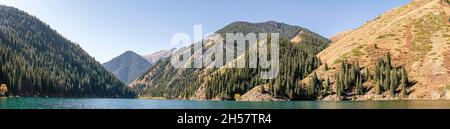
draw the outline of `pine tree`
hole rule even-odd
[[[263,84],[262,86],[261,84],[260,88],[260,92],[261,94],[265,94],[266,92]]]
[[[281,92],[281,81],[282,80],[278,79],[275,81],[274,92],[275,97],[280,97],[280,92],[281,94],[280,90]]]
[[[375,69],[375,80],[377,81],[381,81],[378,79],[382,78],[380,77],[381,75],[381,71],[382,61],[383,60],[379,59]]]
[[[395,94],[395,81],[396,79],[394,71],[392,71],[390,75],[391,75],[390,78],[391,82],[390,80],[391,83],[389,85],[389,91],[391,96],[394,96]]]
[[[319,91],[320,92],[318,88],[319,86],[318,82],[319,80],[316,73],[313,73],[312,77],[311,77],[310,81],[309,85],[310,83],[309,89],[310,87],[310,94],[311,96],[315,96],[320,95]]]
[[[386,73],[383,85],[384,91],[389,91],[390,87],[390,82],[391,82],[390,78],[391,78],[390,74],[390,70],[389,69],[385,69],[385,73]]]
[[[377,95],[381,95],[382,93],[382,89],[381,82],[382,84],[382,79],[377,79],[376,84],[376,93]],[[381,76],[380,78],[382,78]]]
[[[342,80],[336,88],[336,94],[339,99],[341,98],[343,89],[342,82]]]
[[[407,71],[405,67],[403,65],[402,70],[402,78],[404,78],[404,81],[407,86],[409,85],[409,80]]]
[[[402,96],[406,96],[407,92],[406,89],[407,91],[407,87],[409,84],[408,76],[406,70],[404,66],[402,67],[401,76],[402,76],[401,79],[401,90],[402,88],[401,94]]]
[[[290,100],[294,99],[294,91],[293,90],[289,90],[287,94],[288,94],[289,99],[292,99]]]
[[[273,96],[274,92],[273,88],[274,90],[273,85],[270,81],[268,84],[268,85],[269,94],[270,92]]]
[[[392,67],[391,60],[391,56],[389,51],[386,55],[386,65],[388,66],[385,66],[389,69],[393,68]]]
[[[363,85],[362,78],[360,75],[357,79],[356,86],[356,94],[358,95],[362,95],[363,93]]]
[[[342,79],[342,75],[340,75],[336,74],[336,79],[337,77],[336,82],[336,84],[335,89],[337,98],[340,98],[342,94],[342,86],[343,88],[342,83],[343,85]]]
[[[398,79],[397,72],[397,68],[394,68],[391,74],[392,78],[391,80],[392,82],[391,86],[393,87],[390,89],[396,90],[398,87]]]
[[[329,94],[327,93],[332,93],[330,92],[331,88],[330,89],[331,85],[329,79],[330,78],[327,78],[324,83],[324,94],[327,95]]]
[[[370,72],[368,66],[365,70],[365,77],[367,80],[371,80],[371,77]]]

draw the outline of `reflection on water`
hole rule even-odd
[[[93,98],[85,99],[63,98],[0,98],[0,109],[443,109],[450,109],[450,101],[353,101],[331,102],[301,101],[288,101],[266,102],[246,102],[224,101],[196,101],[174,100],[155,100],[133,99],[101,99]]]

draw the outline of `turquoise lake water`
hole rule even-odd
[[[353,101],[331,102],[305,101],[291,101],[257,102],[246,102],[224,101],[199,101],[177,100],[157,100],[135,99],[110,99],[88,98],[13,98],[0,98],[0,109],[443,109],[450,109],[450,101]]]

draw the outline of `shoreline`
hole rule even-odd
[[[251,100],[247,101],[239,100],[201,100],[181,99],[169,99],[162,97],[139,97],[135,99],[150,100],[169,100],[173,101],[173,100],[192,101],[212,101],[221,102],[219,101],[228,102],[351,102],[378,101],[450,101],[450,99],[436,99],[428,98],[420,99],[410,98],[394,99],[390,98],[392,99],[386,98],[388,99],[376,99],[360,100],[356,99],[358,100],[286,100],[282,99],[272,100]]]
[[[409,98],[399,99],[381,99],[361,100],[303,100],[299,101],[295,100],[264,100],[260,101],[260,100],[251,101],[247,101],[237,100],[239,101],[231,100],[200,100],[180,99],[169,99],[162,97],[138,97],[136,98],[71,98],[74,99],[127,99],[146,100],[163,100],[174,101],[178,100],[185,101],[206,101],[225,102],[367,102],[386,101],[450,101],[450,99],[430,99],[432,98],[418,99]],[[64,98],[62,97],[6,97],[2,96],[4,97],[0,97],[0,99],[19,98],[55,98],[53,99]]]

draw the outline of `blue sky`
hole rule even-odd
[[[328,37],[339,32],[355,28],[391,9],[407,3],[411,0],[0,0],[0,4],[13,6],[25,11],[39,18],[70,40],[79,44],[91,55],[103,63],[119,55],[127,50],[131,50],[143,55],[163,49],[168,49],[176,47],[170,44],[171,37],[176,33],[183,32],[193,35],[194,25],[203,25],[203,34],[213,32],[232,22],[237,21],[262,22],[272,20],[305,27],[322,35]]]

